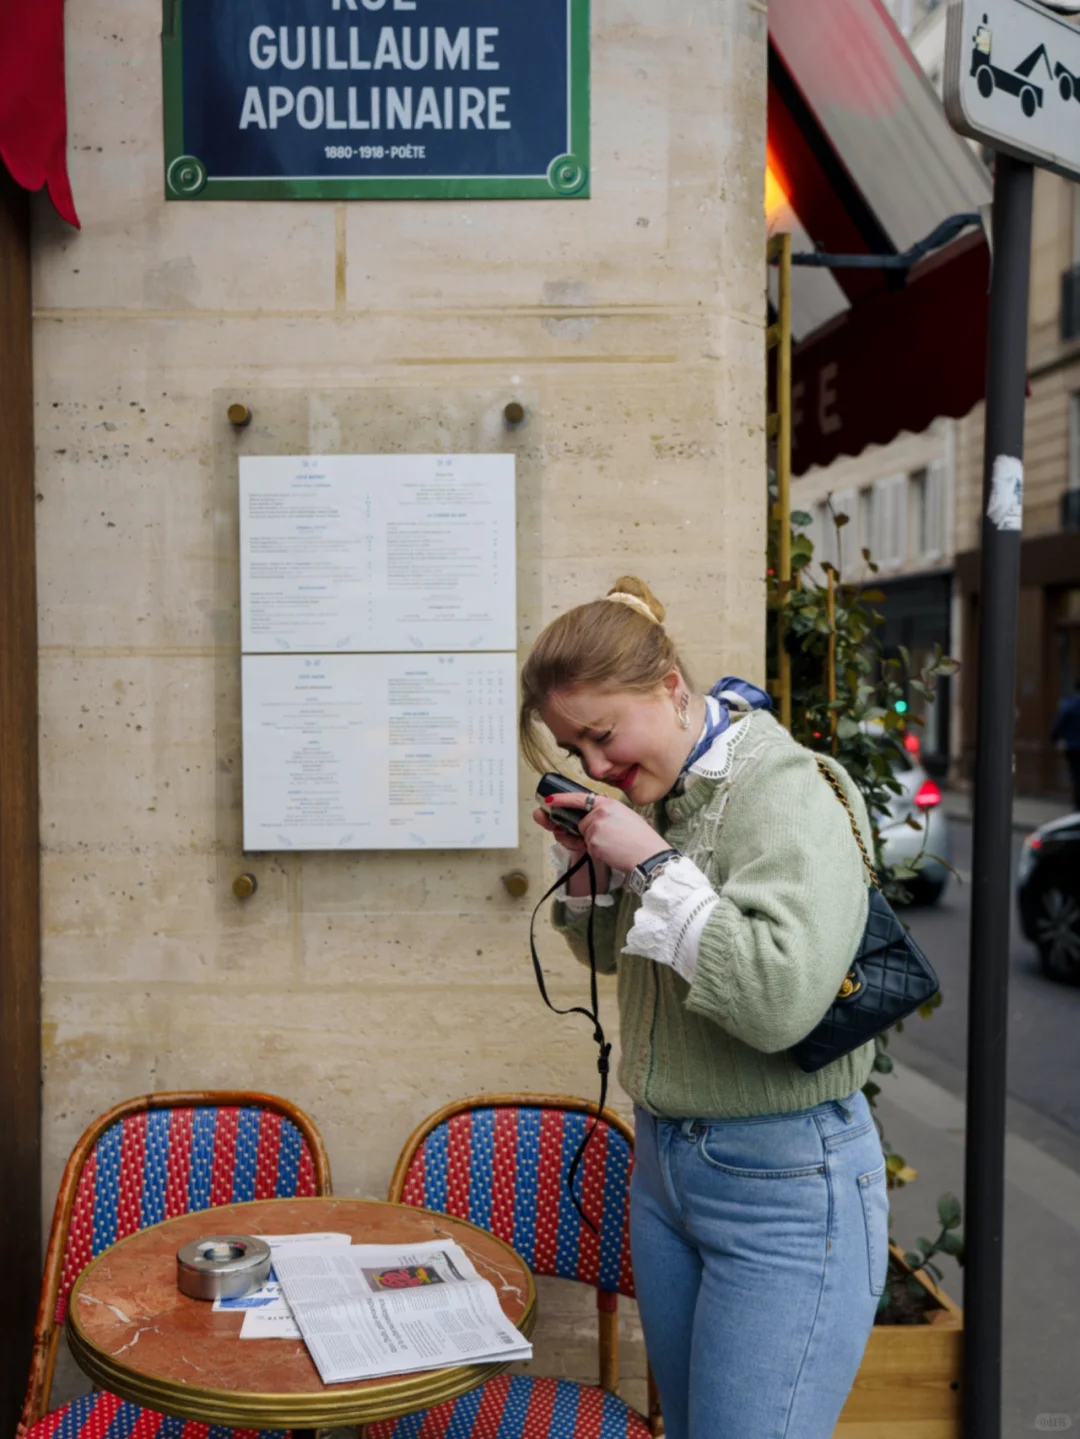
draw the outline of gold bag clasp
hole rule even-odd
[[[846,999],[859,992],[862,987],[862,982],[857,980],[854,971],[850,971],[845,978],[838,993],[838,998],[842,999]]]

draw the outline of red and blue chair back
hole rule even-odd
[[[633,1158],[633,1134],[627,1123],[608,1109],[601,1113],[575,1178],[575,1192],[599,1234],[583,1222],[569,1196],[566,1183],[573,1158],[598,1113],[595,1103],[567,1096],[489,1094],[453,1102],[426,1119],[409,1138],[397,1163],[388,1199],[432,1209],[473,1222],[511,1245],[537,1274],[583,1282],[596,1288],[599,1330],[599,1387],[527,1374],[501,1375],[461,1398],[413,1415],[367,1426],[367,1439],[569,1439],[576,1434],[600,1439],[652,1439],[660,1430],[659,1406],[650,1373],[647,1417],[618,1398],[617,1294],[634,1297],[629,1240],[629,1195]]]
[[[88,1263],[119,1239],[165,1219],[226,1204],[258,1199],[319,1196],[331,1193],[330,1165],[321,1136],[310,1118],[290,1102],[275,1096],[242,1091],[152,1094],[127,1101],[96,1119],[78,1142],[65,1169],[55,1207],[36,1326],[30,1376],[19,1432],[24,1433],[47,1412],[58,1341],[72,1287]]]
[[[247,1103],[157,1108],[123,1116],[102,1131],[84,1159],[72,1205],[57,1308],[57,1321],[62,1322],[72,1287],[90,1260],[125,1236],[166,1219],[215,1206],[258,1199],[316,1196],[317,1192],[314,1155],[300,1128],[282,1112]]]
[[[629,1182],[633,1161],[633,1135],[626,1124],[609,1110],[597,1121],[575,1178],[575,1192],[599,1234],[583,1222],[570,1197],[566,1180],[575,1154],[595,1118],[595,1106],[567,1096],[481,1096],[457,1102],[429,1118],[410,1138],[396,1168],[389,1198],[471,1221],[510,1244],[537,1274],[579,1281],[613,1294],[634,1295],[629,1243]]]

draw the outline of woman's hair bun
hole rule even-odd
[[[622,576],[614,582],[608,592],[609,596],[618,593],[633,595],[645,604],[658,623],[663,623],[666,613],[665,607],[656,597],[649,586],[642,580],[633,576]]]

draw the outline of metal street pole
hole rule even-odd
[[[1001,1412],[1004,1165],[1011,875],[1011,826],[1022,479],[1033,166],[999,152],[996,157],[992,231],[992,275],[989,308],[982,537],[979,601],[977,737],[973,823],[972,910],[969,979],[966,1156],[965,1172],[964,1425],[965,1439],[1001,1439]]]

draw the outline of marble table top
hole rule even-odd
[[[438,1238],[452,1238],[467,1252],[478,1272],[492,1282],[506,1315],[526,1336],[533,1330],[536,1304],[533,1278],[521,1257],[502,1241],[465,1221],[399,1204],[343,1198],[256,1200],[172,1218],[119,1241],[85,1268],[72,1292],[68,1315],[68,1341],[78,1364],[98,1385],[126,1399],[166,1413],[198,1421],[253,1428],[301,1428],[368,1423],[425,1408],[467,1392],[508,1367],[494,1363],[324,1386],[302,1340],[239,1340],[243,1312],[213,1310],[210,1303],[183,1296],[176,1287],[176,1251],[181,1245],[210,1233],[273,1234],[348,1231],[357,1243],[416,1243]]]

